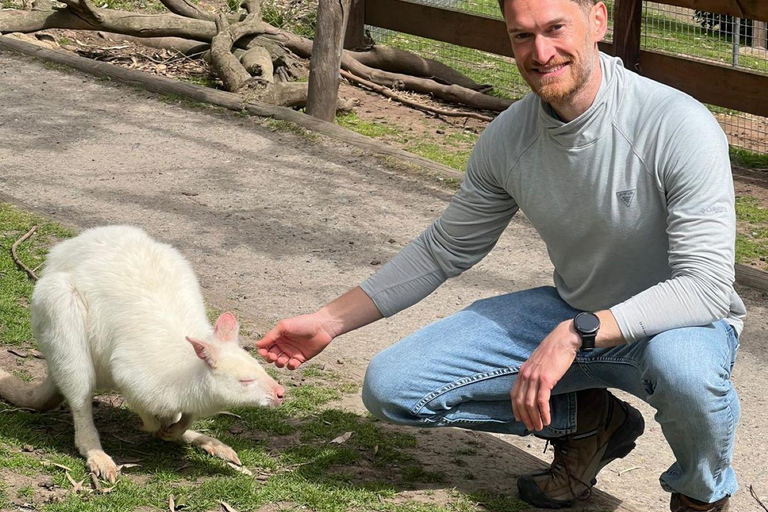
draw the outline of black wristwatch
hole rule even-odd
[[[586,352],[594,351],[596,336],[600,327],[600,320],[594,313],[586,312],[581,312],[574,319],[574,327],[577,333],[580,335],[582,342],[580,350]]]

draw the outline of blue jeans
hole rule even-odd
[[[513,418],[510,392],[519,369],[540,342],[558,323],[574,317],[578,312],[561,300],[553,287],[542,287],[478,301],[467,308],[420,330],[375,356],[367,369],[363,390],[363,401],[372,414],[387,422],[421,427],[454,426],[483,431],[522,435],[529,434],[524,425]],[[536,435],[550,438],[559,437],[576,431],[576,391],[593,388],[618,388],[639,397],[657,410],[656,417],[677,461],[659,478],[666,491],[679,492],[693,498],[711,502],[734,493],[737,488],[736,477],[731,465],[735,431],[740,415],[740,405],[730,377],[738,346],[738,340],[732,328],[723,320],[706,326],[675,329],[634,343],[578,355],[575,362],[555,387],[551,401],[552,424]]]

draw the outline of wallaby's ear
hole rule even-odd
[[[217,320],[214,327],[214,338],[218,341],[226,343],[227,342],[238,342],[238,337],[239,325],[234,315],[230,312],[224,312]]]
[[[214,346],[208,343],[190,338],[191,337],[185,337],[193,347],[197,356],[202,360],[211,368],[215,368],[218,358],[218,349]]]

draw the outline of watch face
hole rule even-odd
[[[595,332],[599,329],[600,325],[599,318],[595,314],[591,313],[584,312],[577,315],[574,320],[574,325],[577,330],[582,333],[587,334],[591,334]]]

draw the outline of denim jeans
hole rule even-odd
[[[561,300],[553,287],[543,287],[477,301],[467,308],[418,331],[375,356],[367,369],[363,390],[363,401],[372,414],[388,422],[421,427],[454,426],[483,431],[521,435],[531,434],[522,423],[515,420],[511,408],[510,392],[519,369],[540,342],[559,323],[579,313]],[[536,435],[551,438],[576,432],[576,391],[593,388],[618,388],[639,397],[657,410],[655,417],[677,461],[660,477],[663,488],[704,501],[714,501],[734,492],[737,487],[735,474],[731,466],[735,431],[740,415],[740,405],[730,377],[738,346],[738,340],[732,328],[722,320],[709,325],[671,330],[634,343],[580,354],[553,391],[551,402],[552,424]]]

